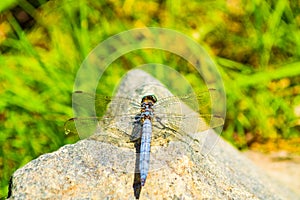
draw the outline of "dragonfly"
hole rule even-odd
[[[119,147],[134,148],[131,144],[137,141],[140,146],[138,154],[139,158],[139,169],[141,185],[144,186],[149,172],[151,146],[166,146],[171,141],[182,141],[188,143],[194,141],[188,133],[195,132],[200,132],[212,128],[224,125],[224,119],[219,115],[215,114],[211,114],[211,98],[216,98],[216,90],[210,88],[208,91],[192,94],[180,96],[170,96],[159,98],[153,94],[146,94],[140,98],[140,102],[135,98],[123,97],[121,96],[111,97],[103,95],[94,95],[81,91],[76,91],[73,95],[73,107],[80,109],[80,105],[85,104],[91,104],[95,105],[96,109],[102,111],[107,109],[107,113],[102,116],[82,117],[82,116],[69,119],[65,124],[65,129],[66,133],[77,133],[82,138],[88,137],[95,140],[111,144]],[[91,131],[88,127],[92,127]]]

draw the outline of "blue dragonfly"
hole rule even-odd
[[[179,96],[170,96],[158,98],[153,94],[146,94],[140,98],[140,101],[134,98],[116,96],[112,97],[101,95],[94,96],[88,93],[81,91],[76,91],[73,95],[73,107],[78,108],[83,104],[95,104],[96,111],[100,111],[101,116],[93,117],[74,117],[65,122],[65,129],[66,133],[77,133],[82,138],[90,138],[120,147],[134,148],[133,142],[140,144],[138,153],[139,159],[139,165],[138,170],[140,174],[140,182],[143,187],[149,171],[151,146],[165,146],[171,141],[182,141],[186,143],[194,142],[189,133],[195,133],[200,132],[223,125],[224,123],[222,116],[215,114],[211,114],[211,98],[217,98],[217,93],[213,88],[206,91],[194,94]],[[107,108],[107,113],[103,113]],[[106,131],[108,130],[118,130],[116,131]]]

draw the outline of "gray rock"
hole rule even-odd
[[[128,148],[116,145],[110,139],[108,144],[100,136],[104,134],[115,134],[114,129],[104,130],[99,128],[95,135],[71,145],[65,145],[55,152],[42,155],[16,171],[12,177],[12,182],[10,190],[11,194],[8,199],[135,199],[135,194],[140,195],[140,199],[300,199],[300,197],[281,185],[273,181],[268,177],[238,151],[221,139],[211,130],[207,131],[202,134],[190,134],[177,140],[163,141],[157,146],[153,146],[151,150],[151,168],[145,185],[140,191],[138,185],[133,189],[133,184],[136,179],[135,168],[136,162],[134,144],[128,142]],[[171,93],[163,89],[152,90],[142,83],[149,83],[159,85],[159,82],[141,70],[133,70],[125,78],[116,95],[120,96],[128,94],[135,98],[139,99],[144,90],[168,97]],[[192,113],[185,106],[183,112]],[[188,125],[184,131],[188,131],[193,125]],[[127,105],[120,105],[120,109],[126,109]],[[112,106],[108,112],[115,112]],[[143,89],[137,86],[143,85]]]

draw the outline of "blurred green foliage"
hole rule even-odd
[[[119,1],[115,0],[105,1],[82,0],[78,1],[14,1],[10,0],[0,3],[0,97],[0,180],[0,197],[6,196],[9,178],[15,170],[40,155],[57,149],[61,146],[79,140],[75,135],[64,135],[63,122],[72,116],[71,103],[71,94],[76,73],[82,61],[95,46],[110,36],[126,30],[138,27],[151,26],[170,28],[181,32],[191,37],[205,48],[214,59],[222,75],[227,93],[227,117],[223,136],[237,147],[243,149],[259,143],[290,141],[299,141],[300,109],[300,5],[299,1],[283,1],[267,0],[248,1],[240,0],[224,1],[220,0],[190,1]],[[104,94],[110,94],[124,73],[133,66],[147,62],[166,63],[184,74],[194,88],[198,83],[195,71],[177,58],[171,59],[171,62],[164,62],[170,57],[164,53],[145,51],[141,53],[131,53],[119,59],[112,65],[117,66],[107,71],[99,90]],[[299,142],[292,142],[294,148],[287,148],[291,151],[299,152]],[[276,148],[284,148],[283,144]]]

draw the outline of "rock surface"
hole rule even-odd
[[[9,199],[133,199],[140,195],[140,199],[300,199],[298,196],[266,175],[238,151],[217,136],[213,131],[209,130],[204,133],[205,137],[197,136],[199,151],[195,151],[195,147],[182,141],[171,141],[168,145],[152,148],[151,161],[153,170],[150,170],[146,183],[140,192],[133,188],[135,177],[134,171],[135,163],[135,149],[123,148],[93,139],[85,139],[71,145],[65,145],[55,152],[43,155],[13,173]],[[132,94],[133,86],[157,81],[141,70],[130,71],[117,92],[121,94]],[[119,162],[124,161],[121,168]],[[212,148],[215,141],[219,142]]]
[[[292,154],[285,151],[274,152],[264,153],[258,151],[252,150],[247,151],[242,153],[245,155],[259,167],[267,174],[275,180],[288,187],[293,191],[299,195],[300,195],[300,156],[296,154]]]

